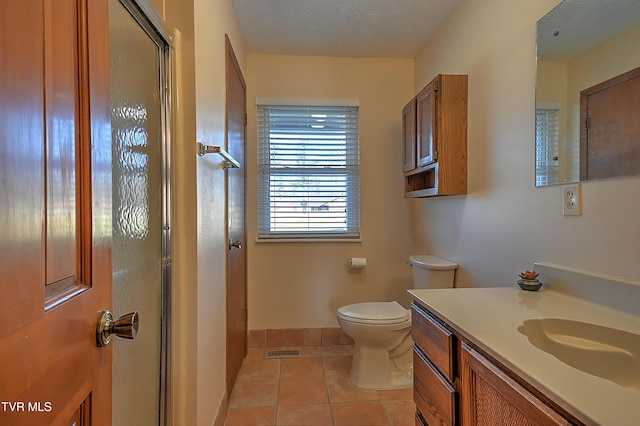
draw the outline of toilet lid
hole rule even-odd
[[[390,302],[372,302],[358,303],[344,306],[338,309],[338,314],[347,319],[378,321],[386,323],[396,323],[405,321],[410,318],[410,312],[395,301]]]

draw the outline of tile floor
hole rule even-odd
[[[333,346],[309,346],[278,348],[252,348],[243,363],[232,393],[229,400],[226,426],[290,425],[294,426],[313,425],[364,425],[368,426],[389,425],[414,425],[415,406],[412,400],[412,389],[407,389],[380,391],[359,389],[352,384],[348,376],[352,360],[353,345],[337,345]],[[296,349],[300,351],[300,357],[265,359],[265,355],[269,350],[287,350]]]

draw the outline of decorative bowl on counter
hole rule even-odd
[[[532,291],[536,291],[540,289],[542,284],[537,278],[539,274],[538,272],[527,270],[519,274],[520,279],[517,282],[520,288],[524,290]]]
[[[542,284],[538,279],[529,280],[527,279],[518,279],[517,283],[521,289],[529,291],[536,291],[540,289]]]

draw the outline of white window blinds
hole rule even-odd
[[[559,139],[559,126],[558,109],[536,109],[536,186],[544,186],[558,181],[559,169],[558,161]]]
[[[258,239],[360,238],[358,106],[258,105]]]

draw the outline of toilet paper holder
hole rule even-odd
[[[367,258],[351,257],[348,262],[349,266],[349,269],[353,271],[358,271],[366,267],[367,263]]]

